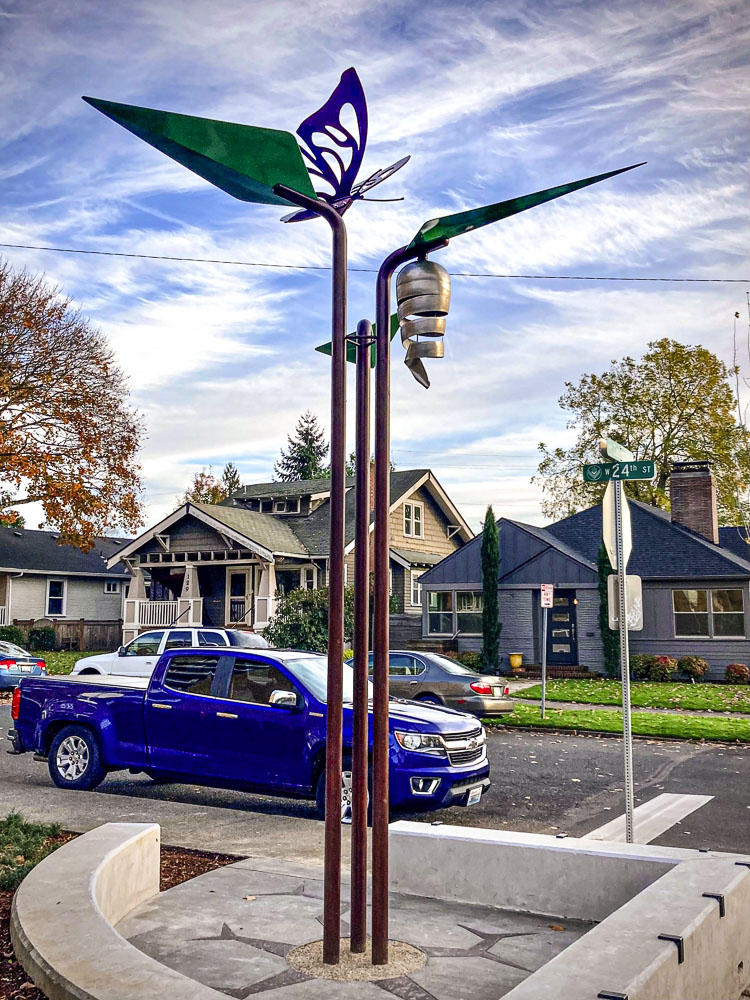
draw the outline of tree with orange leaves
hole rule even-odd
[[[127,383],[106,340],[59,290],[25,271],[16,271],[0,260],[0,514],[38,501],[44,510],[46,523],[60,531],[61,541],[89,550],[97,537],[115,529],[134,531],[143,523],[138,495],[141,488],[137,455],[142,428],[139,416],[129,407]]]

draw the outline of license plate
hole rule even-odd
[[[492,690],[493,690],[493,695],[496,697],[502,697],[502,687],[498,686],[494,686]]]
[[[482,794],[482,786],[477,786],[469,790],[467,798],[467,806],[471,806],[476,804],[480,802]]]
[[[25,672],[31,672],[32,668],[30,665],[20,665],[20,671]]]

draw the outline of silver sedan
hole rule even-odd
[[[449,707],[481,717],[512,713],[513,703],[507,698],[508,690],[504,679],[500,676],[480,674],[450,657],[437,653],[407,650],[390,650],[389,655],[389,689],[392,696]],[[371,674],[373,653],[369,653]]]

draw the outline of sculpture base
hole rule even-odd
[[[293,969],[310,977],[343,981],[373,981],[397,978],[421,969],[426,964],[426,955],[419,949],[407,943],[396,941],[389,941],[389,962],[384,965],[372,965],[371,942],[368,937],[365,953],[353,954],[349,948],[350,942],[348,938],[341,938],[341,962],[336,965],[323,963],[322,940],[314,941],[293,949],[287,956],[287,964]]]

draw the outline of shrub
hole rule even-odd
[[[320,588],[316,590],[299,589],[290,591],[277,601],[276,612],[264,631],[264,636],[273,647],[301,649],[323,653],[327,651],[328,633],[328,588]],[[353,634],[354,620],[354,599],[353,586],[345,589],[344,620],[345,643],[350,643]]]
[[[454,658],[470,669],[478,673],[483,673],[482,654],[478,652],[469,651],[466,651],[455,654]]]
[[[725,681],[729,683],[744,684],[750,683],[750,670],[747,665],[739,663],[730,663],[725,670]]]
[[[652,662],[649,664],[648,679],[657,682],[666,682],[670,681],[677,668],[677,659],[666,655],[657,655],[651,658]]]
[[[6,641],[22,647],[26,646],[26,635],[20,627],[14,625],[0,626],[0,641]]]
[[[678,660],[677,665],[678,669],[692,678],[699,678],[707,673],[710,668],[708,663],[705,659],[695,656],[684,656]]]
[[[343,656],[344,661],[346,661],[353,658],[354,654],[354,650],[352,648],[344,649]]]
[[[635,654],[630,657],[630,672],[634,679],[639,680],[645,680],[649,678],[651,664],[654,659],[653,655],[643,654]]]
[[[32,650],[43,651],[50,651],[55,648],[56,640],[54,627],[49,626],[43,626],[30,629],[28,636],[28,642],[29,646]]]

